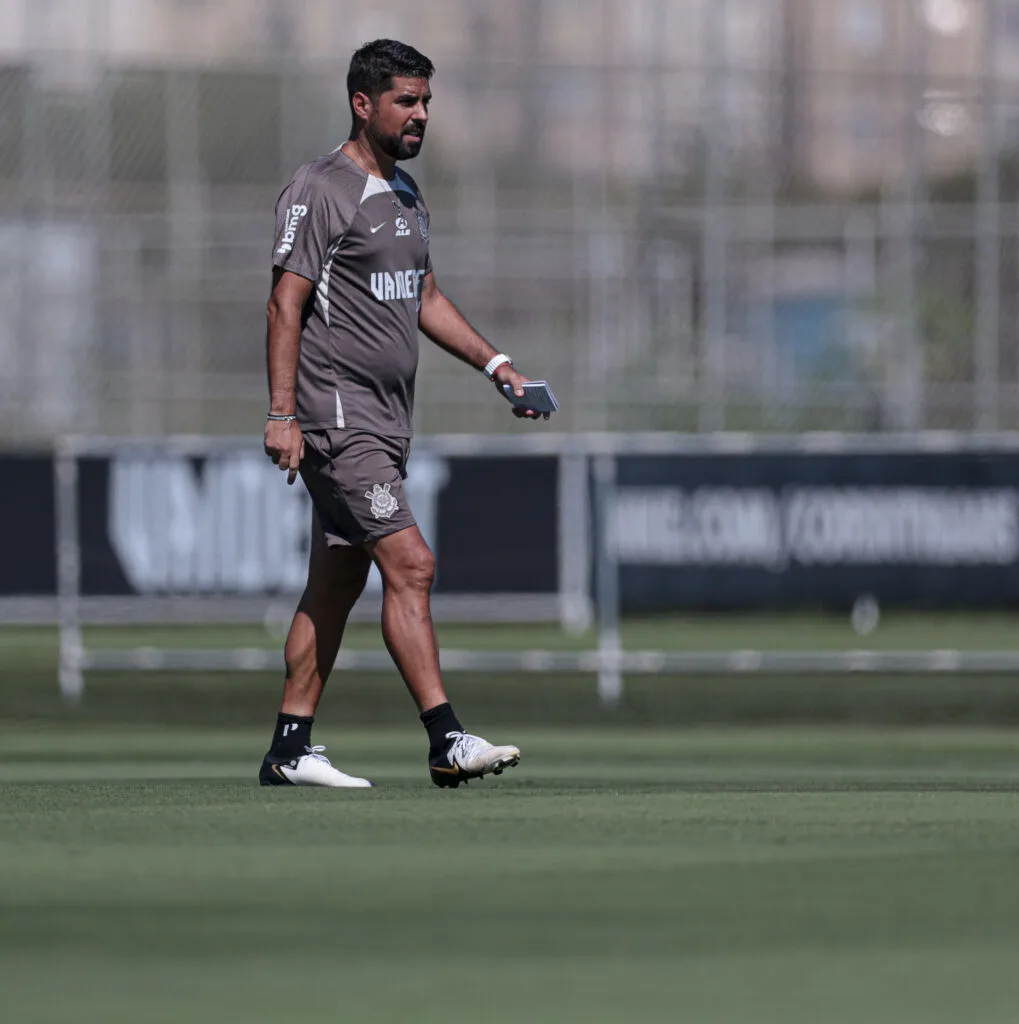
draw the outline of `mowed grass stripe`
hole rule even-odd
[[[446,992],[483,1021],[807,1021],[998,1022],[1014,1011],[1019,933],[1019,805],[1014,792],[979,791],[977,782],[1015,788],[1018,741],[1012,732],[747,731],[533,730],[518,735],[526,757],[517,770],[452,793],[435,789],[427,781],[418,729],[321,731],[342,765],[373,764],[387,784],[368,792],[260,789],[253,779],[266,737],[260,730],[33,730],[3,730],[0,794],[0,964],[5,1004],[20,1021],[277,1021],[297,1012],[353,1021],[449,1020]],[[11,772],[51,771],[53,781],[15,782]],[[37,755],[62,746],[75,756],[55,763]],[[194,778],[152,776],[180,766],[202,773]]]
[[[1015,650],[1019,640],[1013,616],[1007,612],[914,612],[888,608],[873,631],[862,637],[853,630],[849,614],[796,612],[671,614],[625,617],[621,623],[623,644],[630,648],[725,651],[734,649],[791,650],[801,648],[836,651],[866,647],[879,650],[930,649],[982,649]],[[237,647],[282,648],[292,606],[286,603],[281,618],[267,627],[261,624],[89,626],[83,631],[87,647],[118,649],[139,646],[203,649]],[[581,651],[598,645],[594,629],[571,635],[562,631],[557,623],[437,623],[440,644],[449,648],[516,650],[532,648]],[[0,626],[0,662],[43,664],[56,660],[57,630],[50,626]],[[352,649],[383,649],[379,625],[373,621],[349,623],[344,642]]]
[[[271,1024],[292,1018],[296,981],[304,1014],[335,1021],[449,1024],[451,1006],[473,1008],[475,1018],[490,1024],[517,1024],[522,1020],[553,1024],[582,1019],[586,1024],[618,1024],[636,1019],[654,1024],[687,1020],[699,1024],[861,1024],[1006,1024],[1014,1019],[1015,987],[1002,981],[1014,972],[1013,952],[991,948],[913,953],[882,947],[832,956],[826,951],[703,954],[678,957],[670,953],[623,959],[610,954],[548,957],[502,949],[454,963],[432,947],[376,963],[355,950],[303,948],[299,961],[283,959],[278,948],[240,960],[223,954],[180,957],[171,971],[161,957],[132,957],[129,969],[94,954],[69,959],[16,955],[4,963],[11,969],[4,993],[25,1024],[48,1024],[68,1020],[117,1024],[178,1024],[182,1021]]]
[[[555,764],[584,762],[594,770],[607,760],[667,764],[676,759],[693,762],[826,765],[893,765],[911,763],[929,767],[968,767],[994,761],[1019,766],[1019,729],[951,727],[785,726],[669,728],[631,727],[607,722],[602,727],[538,728],[484,724],[494,740],[512,740],[533,756]],[[199,758],[206,763],[262,755],[270,738],[271,724],[265,728],[210,727],[199,722],[188,728],[150,723],[107,725],[100,723],[0,723],[0,763],[66,758],[83,761]],[[328,744],[338,755],[419,766],[424,763],[425,735],[415,722],[403,726],[346,728],[316,724],[314,741]]]
[[[495,787],[515,793],[556,788],[571,794],[589,790],[607,793],[658,792],[664,791],[754,793],[782,792],[813,793],[905,791],[912,792],[990,792],[1019,793],[1019,769],[951,769],[879,768],[819,766],[806,773],[802,767],[698,766],[684,764],[660,766],[643,763],[594,769],[576,764],[558,766],[528,765],[525,770],[515,770],[516,778],[477,780],[460,788],[476,791]],[[95,762],[28,762],[6,766],[0,789],[0,806],[12,788],[44,784],[69,785],[75,783],[136,785],[140,782],[198,783],[205,789],[242,780],[245,788],[253,788],[258,784],[250,762],[156,761],[133,762],[121,759]],[[369,776],[377,789],[359,794],[342,791],[320,795],[312,799],[370,800],[383,798],[390,787],[433,795],[431,782],[420,769],[408,770],[407,766],[363,761],[353,767]]]

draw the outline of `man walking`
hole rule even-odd
[[[340,148],[300,168],[277,202],[272,291],[268,306],[267,355],[270,407],[265,430],[265,451],[293,483],[299,473],[311,494],[314,516],[308,581],[285,643],[286,680],[275,732],[258,777],[263,785],[371,786],[370,781],[340,772],[311,741],[311,725],[326,679],[336,659],[348,615],[362,591],[372,562],[378,566],[384,583],[382,630],[386,646],[416,703],[429,740],[428,762],[433,783],[446,787],[518,764],[517,746],[495,746],[464,730],[445,695],[428,601],[435,561],[413,518],[402,487],[410,445],[419,330],[445,350],[481,371],[499,387],[508,383],[522,397],[524,378],[469,325],[435,283],[428,251],[429,215],[415,182],[395,165],[420,153],[428,119],[432,63],[415,49],[393,40],[375,40],[353,54],[347,79],[353,124],[350,138]],[[535,413],[514,406],[514,415],[537,418]]]

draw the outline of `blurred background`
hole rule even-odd
[[[1016,153],[1019,142],[1019,2],[1008,0],[524,0],[512,3],[321,0],[5,0],[0,9],[0,284],[6,314],[0,327],[0,429],[7,440],[42,441],[68,430],[93,434],[258,433],[265,402],[263,339],[275,197],[299,164],[342,142],[350,128],[344,80],[349,55],[362,41],[389,34],[413,43],[437,63],[433,119],[423,157],[412,165],[433,213],[433,257],[440,282],[482,330],[532,374],[554,382],[566,430],[887,430],[1012,428],[1019,422]],[[503,412],[464,367],[428,350],[419,389],[419,429],[428,432],[503,430]]]
[[[1019,601],[1019,298],[1019,0],[519,0],[513,3],[304,0],[8,0],[0,6],[0,420],[6,488],[0,527],[22,540],[0,571],[0,620],[63,625],[61,649],[72,693],[83,669],[182,666],[152,650],[213,644],[230,652],[187,662],[187,668],[277,669],[279,640],[304,577],[309,507],[302,488],[285,489],[259,452],[265,403],[264,328],[276,196],[300,164],[340,144],[350,127],[344,72],[362,41],[392,35],[416,45],[437,63],[429,141],[413,168],[432,210],[432,254],[440,283],[482,331],[529,374],[550,379],[563,409],[548,427],[515,424],[476,372],[424,345],[409,493],[423,531],[440,558],[435,609],[443,621],[549,624],[551,632],[460,638],[467,647],[539,651],[504,663],[476,651],[462,670],[602,670],[602,697],[620,690],[606,666],[622,643],[654,652],[622,667],[640,673],[800,669],[766,651],[812,652],[804,671],[856,671],[850,646],[889,646],[912,654],[864,664],[869,669],[968,672],[967,647],[979,651],[983,672],[1019,669],[1008,614]],[[88,659],[79,624],[231,623],[250,632],[112,639],[135,650],[130,660]],[[669,617],[640,639],[620,639],[619,618],[724,612],[716,635]],[[349,667],[391,670],[374,632]],[[885,611],[953,613],[894,628]],[[381,582],[375,576],[358,615],[375,619]],[[583,655],[597,621],[601,662]],[[681,659],[702,646],[714,649],[707,661]],[[491,536],[499,536],[499,571],[491,567]],[[839,613],[831,635],[817,614]],[[786,616],[762,630],[752,616]]]

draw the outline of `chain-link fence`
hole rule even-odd
[[[339,144],[350,126],[343,79],[349,54],[366,38],[392,34],[416,45],[436,61],[435,98],[426,154],[412,166],[433,212],[433,258],[439,282],[479,328],[531,375],[549,378],[561,400],[564,429],[989,429],[1019,426],[1017,143],[1019,139],[1019,0],[520,0],[516,3],[223,0],[215,5],[149,0],[9,0],[0,11],[0,430],[17,442],[74,430],[90,433],[259,432],[265,405],[264,320],[276,194],[299,164]],[[501,430],[507,413],[478,376],[425,343],[418,394],[418,428],[427,432]]]

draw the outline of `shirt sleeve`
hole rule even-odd
[[[433,272],[432,264],[430,254],[430,214],[422,196],[419,193],[418,200],[418,206],[419,230],[425,246],[425,275],[429,274]]]
[[[272,265],[314,281],[319,278],[333,234],[330,200],[322,186],[321,181],[305,172],[300,172],[281,194],[276,205],[276,227]]]

